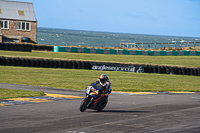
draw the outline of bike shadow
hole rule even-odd
[[[106,112],[113,113],[149,113],[153,111],[136,111],[122,110],[104,110],[102,111],[90,111],[93,112],[97,112],[102,113]]]

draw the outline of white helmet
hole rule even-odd
[[[102,86],[106,86],[107,82],[107,76],[105,74],[101,74],[99,78],[100,82],[101,87]]]

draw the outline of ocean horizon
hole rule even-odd
[[[169,43],[172,48],[174,44],[176,44],[178,48],[181,43],[183,47],[190,46],[194,46],[193,42],[197,42],[195,45],[196,46],[200,46],[200,37],[188,37],[178,36],[158,35],[137,34],[127,33],[122,33],[108,32],[94,31],[76,30],[66,29],[46,28],[38,27],[37,32],[37,43],[40,44],[52,45],[65,46],[72,46],[70,45],[80,46],[107,47],[119,47],[121,42],[122,43],[137,43],[139,47],[141,47],[141,43],[152,43],[150,44],[159,43]],[[189,45],[188,44],[189,41]]]

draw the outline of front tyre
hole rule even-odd
[[[90,101],[90,98],[88,97],[86,97],[82,102],[80,106],[80,111],[83,112],[87,109],[87,106]]]

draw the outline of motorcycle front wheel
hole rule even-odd
[[[82,102],[80,106],[80,111],[83,112],[87,109],[87,106],[90,101],[90,98],[88,97],[86,97]]]

